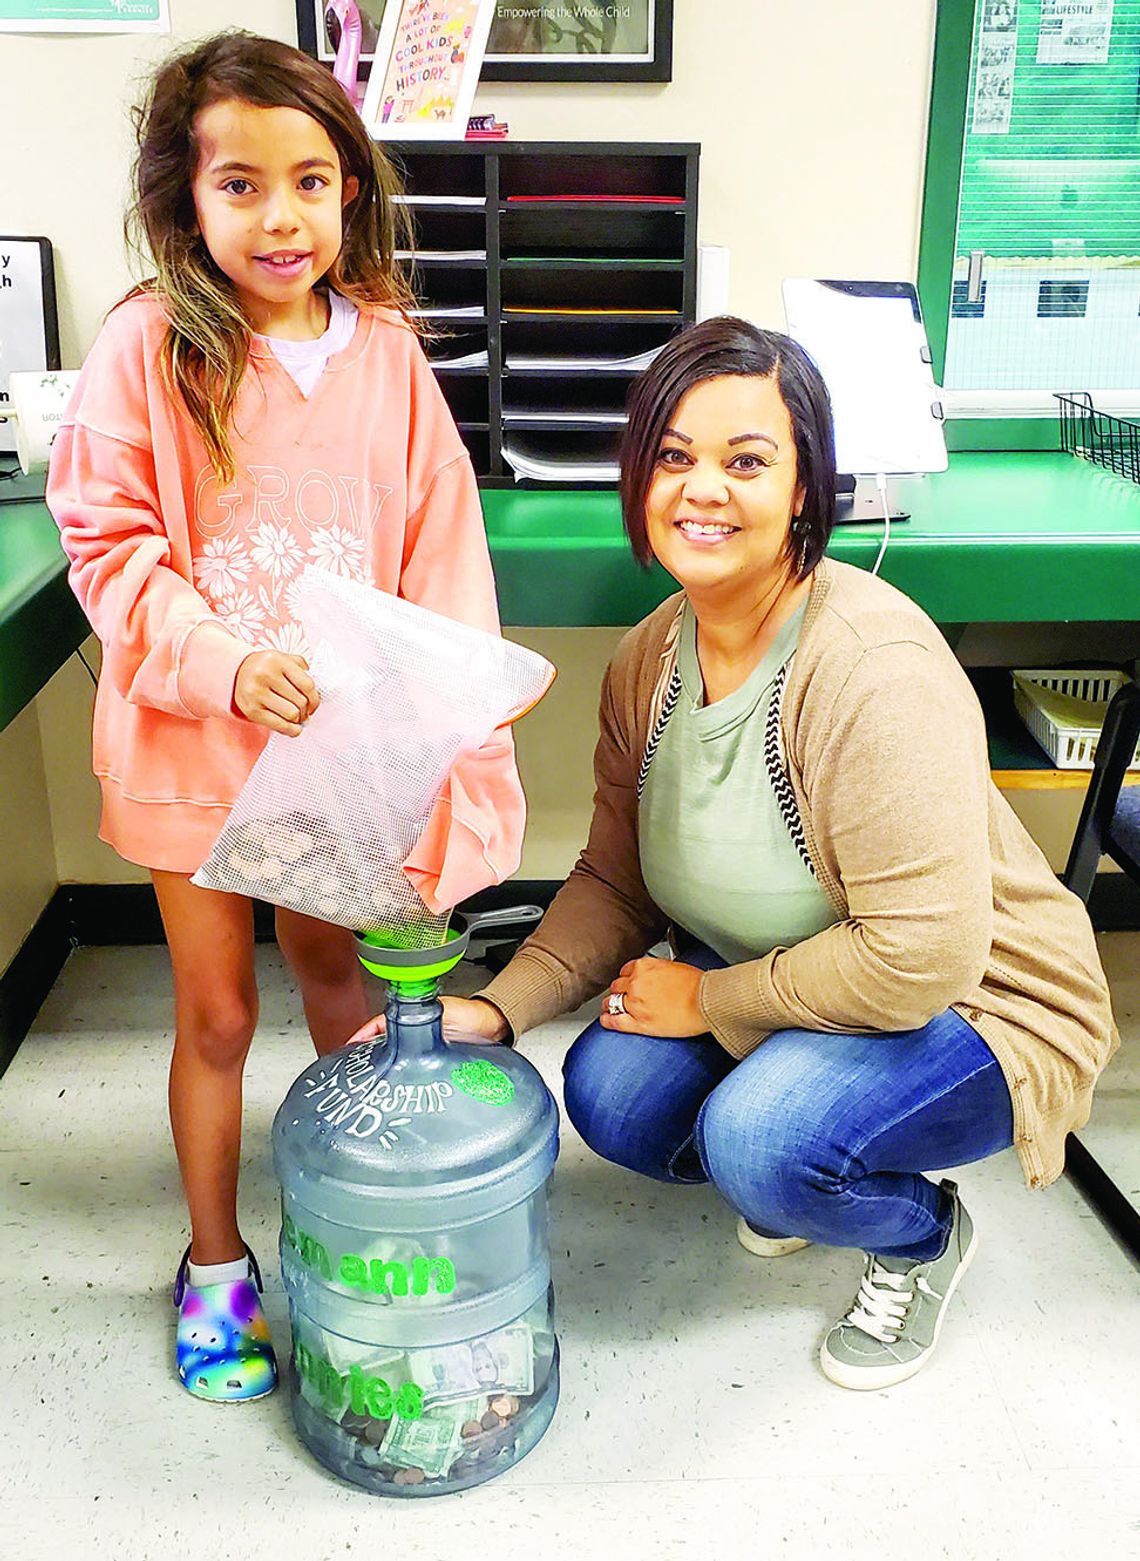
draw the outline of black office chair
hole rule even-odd
[[[1132,763],[1140,733],[1140,684],[1130,681],[1112,698],[1098,745],[1093,772],[1062,881],[1088,904],[1101,856],[1108,855],[1134,880],[1140,884],[1140,786],[1123,787],[1124,776]],[[1082,1193],[1132,1254],[1140,1260],[1140,1213],[1074,1134],[1066,1142],[1066,1171]]]

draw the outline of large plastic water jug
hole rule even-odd
[[[357,940],[365,966],[390,981],[386,1037],[333,1052],[304,1070],[277,1113],[273,1130],[274,1160],[282,1197],[281,1263],[292,1327],[293,1419],[303,1443],[332,1472],[375,1493],[412,1497],[453,1492],[496,1476],[531,1450],[552,1420],[559,1383],[547,1230],[547,1187],[559,1146],[557,1106],[535,1068],[507,1048],[445,1043],[436,981],[463,954],[467,933],[454,926],[445,948],[389,951],[368,935]]]

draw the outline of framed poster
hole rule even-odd
[[[136,33],[169,33],[168,0],[0,0],[0,32],[51,33],[55,32]]]
[[[576,81],[671,80],[672,62],[673,0],[628,0],[623,4],[607,4],[598,0],[551,0],[538,4],[514,0],[496,0],[481,76],[483,80]],[[336,57],[324,0],[296,0],[299,47],[330,66]],[[362,77],[370,70],[386,8],[386,0],[357,0],[363,32],[359,71]]]
[[[375,48],[362,111],[365,127],[374,139],[464,139],[495,6],[495,0],[388,0]]]
[[[545,0],[538,4],[515,0],[496,0],[495,13],[482,74],[485,81],[669,81],[672,73],[673,0],[630,0],[618,5],[599,0]]]

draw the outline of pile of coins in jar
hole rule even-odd
[[[364,1372],[381,1373],[394,1412],[387,1417],[361,1411],[366,1407],[347,1390],[348,1406],[332,1414],[344,1439],[340,1454],[372,1472],[381,1481],[398,1487],[462,1480],[478,1466],[511,1461],[520,1422],[536,1393],[536,1356],[553,1352],[553,1337],[536,1334],[521,1320],[505,1328],[461,1344],[369,1356]],[[408,1396],[419,1413],[407,1415]]]

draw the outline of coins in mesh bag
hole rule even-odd
[[[260,863],[249,860],[241,855],[239,851],[235,850],[230,852],[227,861],[227,865],[250,880],[259,881],[262,875],[262,867]]]
[[[314,843],[312,835],[284,826],[279,826],[267,833],[265,840],[265,847],[277,855],[283,862],[296,863],[312,849]]]

